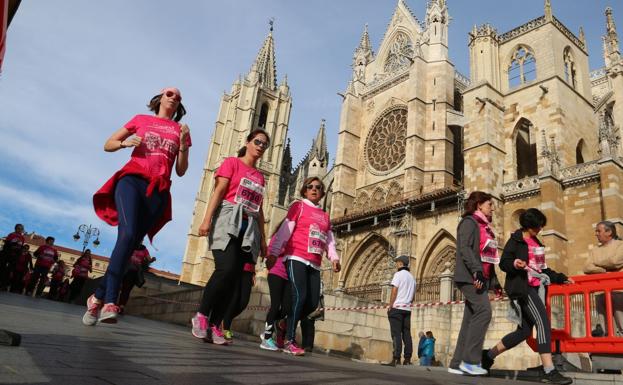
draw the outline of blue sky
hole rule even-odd
[[[16,222],[24,223],[27,230],[56,237],[59,245],[80,248],[71,237],[80,223],[97,225],[102,233],[97,254],[110,255],[117,230],[100,221],[92,211],[91,196],[129,157],[129,152],[105,153],[102,146],[109,135],[138,113],[146,113],[145,103],[163,87],[173,85],[181,89],[188,115],[183,119],[190,127],[194,145],[191,151],[189,172],[182,178],[174,177],[173,192],[174,218],[156,238],[151,252],[159,258],[154,267],[179,273],[194,201],[221,97],[238,75],[248,71],[268,31],[268,18],[275,17],[275,37],[278,80],[287,74],[293,98],[290,128],[295,164],[302,158],[310,146],[322,118],[326,119],[330,156],[335,154],[341,99],[336,93],[344,90],[351,75],[352,55],[367,22],[372,43],[376,51],[398,0],[319,0],[315,1],[253,0],[204,1],[125,0],[93,1],[70,0],[23,1],[9,29],[4,68],[0,78],[0,131],[1,135],[0,170],[0,233],[9,233]],[[469,75],[467,34],[474,24],[491,23],[502,33],[543,14],[543,0],[506,1],[496,0],[448,0],[451,19],[449,39],[450,58],[460,72]],[[552,0],[554,15],[576,34],[581,24],[585,29],[591,70],[603,66],[600,37],[605,31],[604,8],[612,6],[619,31],[623,36],[623,4],[615,0]],[[405,0],[420,21],[424,19],[426,2],[422,0]]]

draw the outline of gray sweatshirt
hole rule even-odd
[[[232,237],[237,238],[242,227],[244,210],[242,204],[233,204],[224,199],[221,204],[217,209],[213,217],[212,224],[212,230],[209,235],[209,250],[225,250]],[[246,212],[248,225],[244,233],[242,241],[242,250],[252,254],[254,262],[256,262],[260,252],[261,235],[259,226],[258,213]]]

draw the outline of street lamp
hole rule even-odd
[[[98,228],[94,227],[90,225],[81,224],[78,228],[77,232],[73,236],[74,241],[78,241],[81,238],[80,233],[84,234],[83,248],[82,250],[83,254],[92,236],[96,238],[92,243],[95,248],[100,244],[99,237],[98,239],[100,233]]]

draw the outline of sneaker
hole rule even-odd
[[[98,320],[99,316],[100,309],[102,308],[102,303],[96,303],[94,295],[92,295],[86,300],[87,310],[83,316],[82,323],[87,326],[92,326],[96,324]]]
[[[197,338],[204,339],[207,337],[208,321],[206,316],[198,312],[192,317],[191,321],[192,327],[191,332],[193,336]]]
[[[279,349],[273,339],[274,338],[264,339],[262,334],[262,341],[260,345],[260,348],[265,350],[274,351],[278,351]]]
[[[477,376],[484,375],[488,374],[488,371],[482,368],[480,364],[471,364],[464,362],[462,362],[459,367],[459,369],[466,373],[470,375]]]
[[[228,344],[232,344],[233,343],[233,339],[234,335],[232,331],[230,330],[224,330],[223,333],[224,338],[226,339]]]
[[[210,333],[212,341],[213,344],[222,345],[226,345],[229,343],[228,342],[225,338],[221,330],[215,325],[210,325],[209,330],[210,328]]]
[[[402,365],[404,366],[413,365],[410,358],[405,358],[403,361]]]
[[[108,303],[103,306],[100,313],[99,320],[100,323],[108,323],[112,324],[117,323],[117,319],[119,312],[119,307],[113,303]]]
[[[280,349],[284,349],[285,345],[285,339],[286,329],[285,322],[284,320],[280,320],[277,324],[277,329],[276,346]]]
[[[571,378],[563,376],[558,370],[555,369],[548,373],[543,372],[541,373],[540,382],[561,385],[565,385],[570,384],[574,381]]]
[[[125,310],[123,309],[125,309],[123,305],[120,305],[119,308],[119,313],[117,314],[122,315],[123,315]]]
[[[288,341],[287,343],[286,341],[283,351],[284,353],[289,354],[296,356],[303,356],[305,353],[305,351],[299,347],[297,345],[295,341]]]
[[[488,370],[492,367],[494,363],[494,359],[491,359],[488,354],[489,352],[489,350],[483,350],[482,353],[481,361],[481,365],[483,369]]]
[[[456,368],[448,367],[447,372],[453,374],[462,375],[464,374],[463,371],[458,368]]]

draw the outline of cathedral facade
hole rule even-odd
[[[538,207],[548,216],[548,225],[542,233],[548,265],[569,275],[579,274],[591,248],[595,245],[593,226],[604,219],[623,225],[623,150],[620,144],[619,122],[623,121],[623,64],[611,9],[605,10],[604,67],[590,72],[584,32],[573,33],[553,15],[549,0],[545,1],[543,15],[502,34],[491,23],[475,27],[469,34],[470,76],[460,74],[449,59],[448,32],[450,15],[446,0],[430,0],[423,20],[418,19],[403,0],[398,1],[377,51],[373,50],[366,27],[353,56],[352,75],[345,88],[334,165],[330,168],[323,121],[309,153],[294,169],[287,139],[289,115],[292,101],[286,79],[277,86],[272,34],[268,35],[247,77],[235,82],[230,93],[224,95],[195,208],[184,259],[182,281],[205,284],[213,268],[205,239],[196,236],[213,182],[213,173],[224,157],[234,155],[252,128],[263,127],[271,134],[272,144],[259,166],[268,182],[264,208],[269,228],[280,221],[306,176],[317,175],[324,179],[329,193],[324,203],[331,216],[343,268],[339,274],[324,273],[325,287],[372,300],[386,300],[384,288],[394,270],[393,259],[400,254],[410,255],[420,300],[435,300],[441,274],[454,271],[456,229],[463,201],[470,191],[483,190],[495,195],[494,227],[502,246],[517,225],[520,212],[529,207]]]

